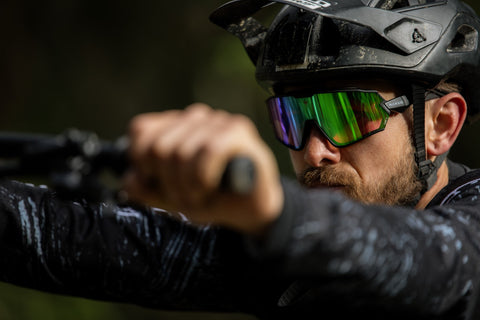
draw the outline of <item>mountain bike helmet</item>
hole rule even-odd
[[[414,146],[419,178],[425,185],[424,192],[436,182],[436,172],[446,155],[440,157],[433,163],[427,159],[424,142],[424,111],[426,90],[434,87],[443,79],[458,84],[469,106],[468,119],[473,120],[480,110],[480,91],[475,87],[480,81],[480,62],[479,41],[480,19],[468,5],[458,0],[240,0],[234,0],[220,7],[210,17],[211,21],[240,38],[250,58],[256,66],[256,77],[260,84],[279,95],[286,86],[326,82],[335,79],[367,79],[373,77],[411,85],[410,97],[414,107]],[[275,3],[285,4],[268,28],[252,17],[258,11]]]

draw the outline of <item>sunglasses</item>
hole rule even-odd
[[[350,89],[344,91],[321,93],[301,97],[287,96],[272,97],[267,100],[268,109],[277,139],[289,148],[296,150],[302,150],[308,137],[308,132],[309,123],[315,123],[332,145],[336,147],[345,147],[383,130],[389,117],[392,112],[400,113],[404,111],[411,105],[406,96],[402,96],[386,101],[380,95],[377,91],[367,90]]]

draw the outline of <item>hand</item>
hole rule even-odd
[[[130,128],[130,153],[132,168],[125,178],[125,189],[130,199],[139,202],[170,211],[183,212],[193,223],[204,224],[211,223],[230,227],[245,233],[260,235],[278,217],[283,205],[283,193],[279,179],[278,167],[272,152],[261,138],[253,123],[246,117],[212,109],[204,104],[194,104],[183,111],[177,110],[139,115],[132,120]],[[219,189],[221,178],[227,164],[232,159],[239,156],[247,157],[253,161],[256,172],[255,186],[250,194],[244,195],[229,194]]]

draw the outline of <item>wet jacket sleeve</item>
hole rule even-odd
[[[198,228],[151,210],[145,209],[122,208],[100,204],[96,205],[60,200],[50,191],[14,182],[1,182],[0,187],[0,280],[19,285],[51,292],[119,302],[127,302],[155,308],[230,311],[236,311],[235,306],[242,298],[240,289],[251,280],[242,278],[248,265],[241,243],[241,238],[233,233],[208,227]]]
[[[297,279],[279,300],[279,306],[288,307],[312,308],[318,311],[319,305],[328,306],[334,305],[338,316],[339,311],[355,305],[364,310],[371,306],[369,319],[374,314],[382,314],[382,310],[390,312],[396,309],[408,313],[420,315],[443,315],[448,319],[472,319],[478,296],[480,273],[480,188],[478,180],[453,193],[453,197],[446,203],[432,205],[425,210],[420,211],[409,208],[376,206],[366,206],[350,200],[339,194],[317,190],[304,190],[294,182],[284,180],[286,205],[281,216],[265,238],[255,244],[252,251],[266,263],[270,263],[282,275]]]

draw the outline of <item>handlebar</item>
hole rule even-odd
[[[107,201],[115,198],[115,192],[105,186],[101,181],[100,175],[106,170],[111,171],[117,177],[121,176],[127,169],[129,165],[127,151],[129,143],[127,137],[122,137],[113,142],[99,139],[95,133],[70,129],[59,135],[36,134],[9,132],[0,132],[0,177],[39,176],[47,178],[49,186],[57,191],[60,196],[70,198],[83,198],[92,201]],[[232,159],[228,164],[222,178],[220,186],[221,190],[238,194],[247,194],[252,191],[255,177],[255,172],[253,164],[250,159],[241,157]]]

